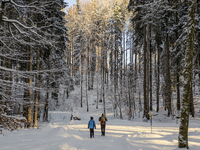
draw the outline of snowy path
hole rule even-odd
[[[98,118],[100,114],[98,112],[94,113],[85,113],[81,115],[82,121],[69,121],[70,116],[70,112],[50,112],[52,120],[49,124],[45,124],[40,127],[40,129],[28,129],[17,131],[12,132],[4,131],[4,136],[0,134],[0,150],[67,150],[174,150],[178,149],[177,146],[177,141],[179,124],[176,124],[175,121],[170,123],[157,123],[153,124],[153,133],[151,133],[150,127],[149,123],[144,122],[140,121],[133,121],[121,120],[112,118],[112,114],[108,115],[108,120],[106,130],[106,136],[102,137],[100,133],[100,128]],[[191,150],[200,150],[200,120],[195,119],[195,120],[190,121],[189,138],[189,145]],[[95,131],[95,138],[90,140],[89,135],[89,131],[87,128],[87,124],[91,115],[93,116],[95,121],[97,125],[97,129]]]

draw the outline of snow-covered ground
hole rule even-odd
[[[175,120],[170,120],[172,119],[157,116],[153,118],[153,123],[152,134],[151,131],[150,122],[143,122],[143,118],[138,118],[131,121],[126,120],[122,120],[113,118],[113,114],[108,112],[107,116],[108,120],[106,128],[106,136],[101,136],[99,123],[98,119],[102,111],[101,107],[99,110],[95,109],[95,105],[90,105],[90,112],[86,112],[86,108],[79,109],[81,117],[81,121],[75,121],[77,120],[70,121],[70,117],[71,113],[64,111],[54,111],[50,112],[50,123],[46,124],[41,124],[39,129],[24,129],[17,131],[10,132],[3,129],[3,134],[0,134],[0,150],[178,150],[178,138],[179,122],[177,125]],[[191,150],[200,150],[200,119],[196,118],[197,119],[190,119],[189,130],[189,146]],[[89,136],[89,131],[87,127],[90,116],[93,116],[95,121],[97,125],[97,129],[95,131],[95,137],[91,139]]]
[[[179,120],[178,124],[171,118],[165,116],[166,112],[161,109],[158,115],[153,117],[153,127],[151,132],[150,122],[144,122],[141,114],[136,114],[133,120],[128,121],[127,116],[123,114],[124,120],[114,118],[113,113],[107,112],[107,116],[108,120],[106,128],[106,136],[101,136],[99,123],[98,119],[103,112],[102,103],[99,103],[99,109],[96,109],[96,97],[95,92],[91,91],[89,94],[89,112],[86,112],[86,103],[84,98],[83,104],[83,108],[79,108],[80,104],[79,97],[80,89],[77,89],[70,93],[70,97],[67,99],[60,97],[60,110],[66,110],[64,111],[50,111],[49,114],[50,123],[39,123],[39,129],[21,129],[11,132],[3,129],[3,134],[0,134],[0,150],[179,150],[178,146]],[[198,114],[196,118],[190,118],[189,127],[189,148],[192,150],[200,150],[200,120],[199,115],[200,111],[197,111]],[[90,116],[93,116],[97,126],[94,134],[94,138],[89,138],[89,130],[87,126]],[[71,110],[74,110],[77,109],[80,115],[81,121],[75,120],[70,121],[71,114]]]

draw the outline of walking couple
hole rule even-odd
[[[105,114],[102,114],[101,118],[100,116],[99,119],[101,127],[101,135],[104,136],[105,136],[105,130],[107,118],[106,119]],[[94,127],[96,130],[96,125],[94,119],[93,121],[93,117],[91,117],[90,121],[88,123],[88,127],[90,130],[90,138],[92,138],[93,137],[94,139]]]

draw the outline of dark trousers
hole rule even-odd
[[[102,136],[105,136],[105,124],[103,125],[101,125],[101,130]]]
[[[93,137],[94,139],[94,129],[90,129],[90,138],[92,138]]]

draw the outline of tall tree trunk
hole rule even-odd
[[[146,82],[146,72],[147,64],[146,66],[147,61],[146,63],[147,60],[146,55],[147,52],[146,51],[146,27],[145,25],[143,31],[144,29],[144,37],[143,48],[144,50],[143,51],[144,65],[144,74],[143,87],[144,101],[144,110],[143,117],[149,118],[146,116],[148,116],[147,107],[147,99],[146,95],[147,97],[146,86],[147,88],[146,84],[147,80]]]
[[[150,85],[149,89],[150,95],[150,111],[154,110],[153,109],[152,96],[152,52],[150,52]]]
[[[114,73],[114,69],[113,58],[113,50],[114,52],[113,48],[111,48],[110,57],[110,77],[111,83],[115,82],[113,81],[114,77],[113,79],[114,75],[113,77]],[[113,93],[113,88],[111,85],[110,89]],[[124,67],[125,67],[125,66],[124,65]]]
[[[151,25],[149,25],[149,30],[150,28],[149,35],[150,33],[149,38],[149,44],[150,56],[149,57],[150,61],[149,59],[150,63],[149,62],[150,67],[149,70],[150,68],[149,72],[150,76],[149,79],[150,77],[150,83],[149,81],[150,86],[149,86],[150,100],[150,111],[154,110],[153,109],[152,106],[153,108],[152,104],[153,106],[152,101],[152,53],[151,38]]]
[[[178,58],[176,64],[177,62],[177,68],[176,75],[177,81],[176,85],[177,89],[177,116],[180,116],[180,82],[179,78],[180,74],[180,69],[179,65],[180,61]],[[178,17],[178,13],[177,10],[175,15],[176,17],[176,25],[177,25],[179,21]],[[176,30],[176,39],[178,39],[178,30]],[[178,9],[178,5],[176,5],[176,9]],[[180,47],[178,47],[178,51],[180,51]]]
[[[131,86],[132,82],[131,84],[131,78],[132,78],[129,72],[127,79],[127,80],[126,82],[125,68],[125,64],[126,66],[125,61],[126,57],[125,53],[127,53],[127,49],[124,53],[124,87],[127,87],[128,91],[128,94],[126,94],[127,105],[127,109],[129,109],[128,112],[129,110],[128,114],[129,112],[129,120],[130,120],[132,116],[131,115],[130,111],[131,107],[130,104],[131,98],[130,94],[131,96],[131,88],[130,90]],[[130,67],[130,72],[132,72],[132,66],[131,66],[133,61],[132,60],[132,36],[131,39],[128,35],[127,37],[129,37],[128,42],[130,39],[130,51],[129,55],[131,64]]]
[[[160,84],[160,67],[159,69],[160,65],[160,49],[158,45],[157,46],[157,54],[158,52],[157,61],[157,73],[156,78],[157,76],[156,81],[156,94],[157,108],[157,113],[159,110],[159,98]]]
[[[194,109],[193,96],[193,90],[191,85],[191,90],[190,95],[191,93],[190,98],[190,113],[194,119]]]
[[[4,104],[3,95],[4,91],[4,87],[2,86],[0,86],[0,102],[1,100],[0,104],[4,105],[2,104]],[[5,70],[1,69],[1,78],[3,82],[5,78]],[[4,67],[5,67],[5,57],[2,56],[1,59],[1,66]],[[2,50],[2,54],[4,54],[5,53],[3,49]]]
[[[7,2],[2,2],[1,0],[1,11],[3,11],[5,7],[6,3]],[[1,12],[0,15],[0,28],[2,24],[2,19],[4,14]]]
[[[98,109],[99,97],[99,84],[97,83],[97,100],[96,109]],[[99,81],[99,73],[97,76],[97,82]]]
[[[136,89],[137,85],[137,52],[135,48],[135,72],[134,77],[135,75],[134,80],[135,78],[134,85],[134,93],[138,92],[137,91],[137,87]],[[134,112],[136,108],[135,100],[136,101],[135,95],[133,98],[134,98]]]
[[[86,102],[87,108],[87,112],[89,112],[89,107],[88,94],[88,73],[86,71],[85,81],[86,87],[85,91],[86,89]]]
[[[93,90],[94,80],[95,73],[96,69],[96,49],[94,43],[92,43],[92,54],[91,58],[92,56],[91,61],[91,90]]]
[[[128,59],[128,54],[126,50],[125,62],[125,66],[124,70],[126,71],[124,71],[126,74],[127,70],[127,66],[128,62],[127,63]],[[131,52],[132,50],[132,43],[130,44],[131,46]],[[131,37],[131,42],[133,42],[132,39]]]
[[[98,56],[97,61],[98,59],[97,68],[97,74],[98,72],[97,77],[97,82],[99,83],[99,71],[100,73],[99,68],[99,45],[98,47],[98,54],[97,58]],[[96,109],[98,109],[99,97],[99,92],[100,94],[99,89],[99,85],[98,83],[97,85],[97,102]]]
[[[178,143],[178,147],[181,148],[189,148],[188,143],[188,131],[189,117],[190,105],[192,82],[193,64],[193,55],[194,37],[195,18],[195,16],[196,0],[189,0],[188,3],[188,23],[187,38],[187,42],[185,55],[185,59],[184,78],[183,99],[182,103],[181,114],[180,126],[179,130]]]
[[[133,104],[133,97],[132,97],[134,89],[132,88],[134,88],[133,83],[133,47],[132,49],[133,45],[133,36],[131,36],[130,41],[130,71],[128,75],[127,87],[128,89],[128,106],[129,120],[131,120],[133,114],[131,113],[133,112],[132,108]],[[127,51],[126,52],[127,54]],[[127,60],[127,57],[126,58]]]
[[[122,82],[123,77],[122,72],[123,58],[123,49],[121,49],[121,55],[120,53],[121,58],[120,63],[120,96],[119,100],[120,114],[120,119],[123,119],[122,115],[122,111],[121,108],[122,110],[121,105],[123,96],[122,93],[123,93],[122,89],[123,91]]]
[[[48,114],[49,100],[49,88],[50,84],[49,86],[50,82],[49,84],[51,73],[49,73],[49,77],[47,79],[47,92],[45,106],[45,118],[42,118],[44,119],[42,120],[47,122],[48,120]],[[48,59],[48,70],[50,70],[50,56]]]
[[[29,82],[29,78],[27,77],[25,77],[25,81],[26,85],[24,88],[24,95],[23,99],[24,97],[23,112],[23,116],[26,117],[28,124],[27,122],[27,127],[29,128],[31,127],[32,119],[31,104],[31,97],[29,89],[30,89],[30,86],[27,85],[31,84]],[[24,63],[21,67],[24,71],[26,71],[30,69],[30,65],[28,61]]]
[[[168,118],[171,114],[171,83],[170,68],[170,54],[169,45],[168,32],[166,38],[166,45],[165,43],[166,48],[165,46],[166,52],[166,81],[165,79],[166,83],[165,81],[166,87],[166,104],[168,111]],[[167,23],[168,25],[168,21],[167,19]]]
[[[73,78],[75,74],[75,67],[73,66],[74,62],[74,57],[73,56],[74,48],[73,50],[74,47],[73,42],[74,44],[74,39],[72,35],[71,49],[71,74]]]
[[[141,95],[141,89],[139,84],[139,112],[141,112],[142,110]],[[141,56],[140,51],[138,56],[139,58],[139,66],[138,71],[140,77],[141,75],[141,70],[140,72],[141,68]],[[139,114],[140,114],[141,113],[139,113]]]
[[[102,79],[103,77],[102,82],[102,92],[103,106],[104,114],[106,114],[106,110],[105,101],[105,92],[104,88],[106,87],[104,87],[105,83],[104,85],[105,75],[104,77],[105,71],[105,60],[104,62],[105,56],[103,51],[103,56],[102,60],[103,58],[102,63],[102,72],[103,70],[102,74],[103,72]]]
[[[115,34],[115,39],[114,39],[115,41],[114,45],[115,44],[114,48],[115,46],[114,53],[114,90],[115,104],[114,108],[115,112],[115,116],[117,117],[117,98],[118,84],[118,54],[117,41],[117,37]]]
[[[102,85],[103,79],[103,66],[102,68],[103,64],[103,56],[102,58],[103,54],[102,52],[103,50],[102,46],[101,44],[100,51],[100,64],[99,62],[100,68],[100,80],[101,78],[100,85],[101,85],[100,88],[100,99],[101,103],[103,98],[102,99],[103,95],[102,97],[103,91],[102,93],[103,85],[102,87],[103,83]],[[102,41],[101,42],[102,44]]]
[[[86,55],[87,60],[86,64],[87,62],[86,71],[86,75],[85,79],[86,83],[86,100],[87,108],[87,112],[89,112],[89,106],[88,95],[88,91],[90,88],[89,89],[90,83],[89,85],[90,75],[89,71],[90,73],[89,69],[90,71],[89,66],[89,48],[87,51],[87,57]]]
[[[81,82],[80,80],[81,88],[81,107],[83,107],[83,57],[81,54],[81,63],[80,76],[81,76],[80,78]]]
[[[150,64],[149,66],[150,61],[149,56],[150,58],[150,34],[149,30],[150,26],[148,23],[147,28],[147,45],[146,60],[146,97],[147,111],[147,115],[149,113],[149,82],[150,76],[149,78],[150,74],[149,75]],[[148,115],[147,118],[148,119],[149,119]]]
[[[200,72],[198,73],[199,81],[199,98],[200,96]],[[199,55],[199,68],[200,66],[200,53]]]
[[[126,41],[125,43],[126,39],[125,29],[123,32],[123,48],[124,54],[123,52],[124,60],[124,82],[125,80],[125,72],[126,74],[125,65],[126,65],[125,62],[125,55],[127,51],[126,50]]]
[[[132,115],[133,109],[133,98],[134,88],[133,81],[134,83],[133,72],[133,66],[134,68],[133,63],[132,61],[130,64],[130,70],[128,76],[128,81],[127,85],[128,91],[128,106],[129,116],[129,120],[131,120],[133,113]],[[133,61],[133,59],[130,60]]]
[[[87,72],[87,78],[89,79],[85,80],[88,82],[87,85],[88,90],[90,90],[91,84],[90,86],[90,81],[91,77],[89,76],[91,75],[90,71],[91,73],[90,68],[90,52],[88,48],[87,53],[87,70],[86,68]]]
[[[131,101],[132,103],[131,96],[131,89],[132,88],[128,88],[128,110],[129,120],[131,120],[132,116],[132,106]],[[131,83],[131,82],[130,80],[129,87],[130,87]],[[128,78],[131,80],[131,77]]]
[[[6,86],[6,97],[7,95],[6,101],[6,105],[7,103],[9,107],[11,103],[12,98],[11,100],[12,90],[12,85],[11,81],[12,83],[12,78],[11,71],[6,71],[6,75],[5,73],[6,77],[7,78],[5,78],[7,82],[8,80],[8,82]],[[7,65],[5,66],[9,69],[12,69],[11,59],[6,59],[7,61]]]
[[[196,4],[197,10],[197,14],[200,14],[200,0],[197,0],[197,6]],[[199,90],[198,88],[199,92],[199,99],[200,97],[200,71],[198,74],[199,81],[198,84]],[[200,54],[199,52],[198,59],[199,57],[198,62],[198,66],[200,69]]]
[[[180,109],[180,84],[179,75],[180,77],[179,72],[179,60],[177,60],[177,68],[178,66],[176,74],[177,82],[176,87],[177,85],[177,115],[179,115]]]
[[[37,48],[37,55],[36,70],[38,71],[36,75],[36,88],[37,88],[35,92],[35,98],[34,113],[34,126],[37,127],[37,111],[38,107],[37,109],[38,104],[38,100],[39,94],[38,95],[39,91],[39,71],[40,67],[39,69],[40,59],[40,50],[41,49]],[[31,70],[32,68],[32,64],[30,66]],[[32,60],[30,61],[32,62]]]
[[[32,89],[31,91],[32,85],[32,80],[30,76],[29,81],[29,97],[28,95],[29,99],[28,112],[28,120],[29,124],[28,127],[31,127],[32,117],[31,103],[32,99]],[[30,63],[27,63],[28,70],[31,71],[32,71],[32,61],[28,62]],[[30,57],[30,61],[32,58],[32,49],[33,48],[29,47]]]

